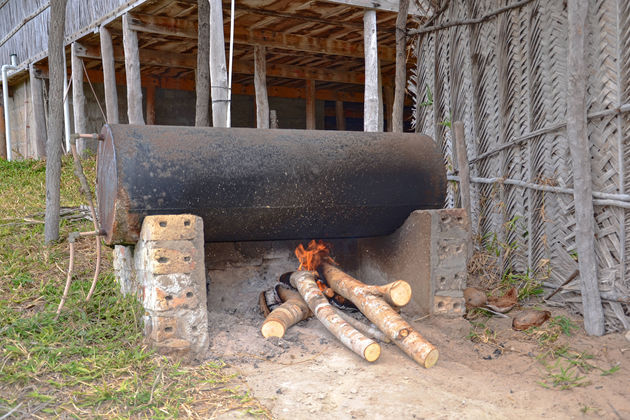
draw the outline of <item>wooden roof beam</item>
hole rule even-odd
[[[341,4],[351,6],[358,7],[380,11],[392,12],[397,13],[399,8],[399,0],[380,0],[376,1],[370,0],[323,0],[329,3]],[[408,14],[416,16],[427,16],[429,11],[419,8],[415,2],[411,2],[409,8]]]
[[[364,72],[341,71],[320,68],[273,64],[267,63],[267,76],[292,79],[311,80],[326,82],[364,85]],[[145,65],[196,69],[196,54],[181,54],[145,49],[140,49],[140,64]],[[96,60],[101,60],[100,49],[96,46],[82,46],[76,48],[78,57]],[[234,60],[234,73],[251,75],[255,74],[253,62],[242,60]],[[114,60],[118,62],[124,62],[124,53],[122,47],[114,47]]]
[[[301,35],[288,34],[266,30],[250,30],[236,27],[234,39],[236,44],[259,45],[271,48],[285,49],[315,53],[363,58],[363,45],[355,43],[332,39],[309,37]],[[141,14],[129,14],[129,27],[135,31],[162,35],[197,39],[197,23],[189,20]],[[379,46],[379,58],[383,61],[395,61],[395,48]]]

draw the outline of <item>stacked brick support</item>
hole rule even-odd
[[[123,293],[135,293],[142,302],[145,310],[144,318],[145,338],[160,354],[170,354],[182,357],[194,357],[202,353],[207,349],[209,341],[208,334],[204,256],[203,222],[201,218],[193,215],[161,215],[146,217],[143,223],[140,238],[132,252],[132,247],[115,247],[115,269]]]

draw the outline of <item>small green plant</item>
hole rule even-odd
[[[620,365],[616,365],[607,370],[602,370],[601,376],[607,376],[611,375],[616,372],[620,369]]]
[[[565,316],[557,316],[551,319],[549,322],[550,327],[558,327],[563,334],[567,336],[571,336],[573,330],[579,330],[578,325],[571,320]]]
[[[424,107],[432,106],[433,104],[433,98],[432,93],[428,84],[426,86],[426,94],[427,100],[423,102],[420,103],[419,106]]]
[[[547,376],[539,384],[544,387],[549,388],[551,386],[563,390],[571,389],[577,387],[581,387],[589,385],[590,381],[586,380],[586,376],[581,376],[574,365],[562,363],[562,359],[558,359],[553,366],[549,365],[546,366],[547,372]]]

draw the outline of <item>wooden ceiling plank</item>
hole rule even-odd
[[[288,34],[265,30],[249,30],[242,28],[235,28],[234,43],[250,45],[259,45],[272,48],[295,50],[316,53],[363,58],[363,44],[342,41],[333,39],[317,38],[300,35]],[[130,14],[129,22],[131,29],[140,32],[145,32],[168,36],[174,36],[193,39],[197,37],[196,23],[188,20],[158,16],[135,14]],[[379,46],[379,58],[383,61],[395,61],[395,48]]]

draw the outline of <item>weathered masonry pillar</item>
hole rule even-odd
[[[145,339],[161,354],[183,357],[194,357],[203,354],[209,343],[206,298],[206,287],[204,251],[203,220],[197,216],[186,214],[182,215],[170,215],[148,216],[144,219],[139,239],[132,253],[128,252],[132,247],[120,247],[117,252],[126,251],[116,260],[120,263],[116,268],[122,293],[136,293],[143,304],[145,311],[144,319]],[[127,270],[126,276],[121,274],[121,270]]]

